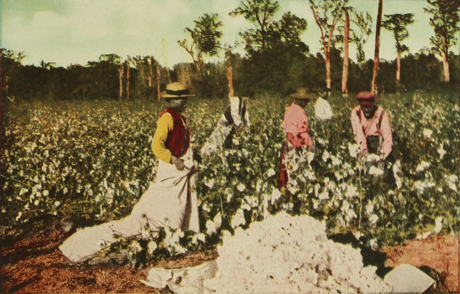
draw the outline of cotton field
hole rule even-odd
[[[224,239],[222,232],[239,235],[255,221],[263,220],[280,211],[293,215],[308,215],[323,222],[326,234],[350,232],[366,237],[367,245],[375,247],[396,244],[423,234],[458,231],[459,198],[458,165],[458,124],[460,113],[456,93],[421,93],[416,101],[411,93],[381,95],[377,100],[389,113],[394,136],[394,150],[397,161],[392,168],[396,181],[393,187],[379,178],[381,170],[370,168],[361,161],[359,149],[354,142],[350,120],[350,110],[357,104],[353,98],[332,97],[330,101],[335,115],[331,121],[321,122],[314,117],[313,103],[307,106],[310,132],[316,148],[292,154],[297,160],[289,167],[293,175],[286,190],[277,188],[280,150],[284,136],[281,126],[284,111],[292,101],[289,97],[264,96],[250,98],[251,127],[230,135],[220,153],[202,157],[196,151],[195,164],[198,168],[198,190],[201,233],[196,235],[178,232],[148,233],[121,241],[124,246],[106,248],[106,252],[125,249],[135,255],[145,250],[149,259],[160,253],[173,255],[218,244]],[[60,103],[6,104],[2,137],[2,172],[3,186],[2,225],[11,227],[33,221],[35,217],[51,214],[64,219],[85,220],[89,222],[113,220],[127,215],[155,176],[156,161],[150,147],[157,120],[164,106],[160,102],[134,101],[129,104],[96,101],[87,103],[71,102]],[[212,131],[227,104],[224,98],[202,99],[196,97],[190,99],[185,115],[191,130],[193,149],[198,152]],[[290,277],[273,276],[282,280]],[[334,282],[326,278],[322,283]]]

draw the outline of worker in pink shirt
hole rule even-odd
[[[308,148],[313,146],[313,142],[308,132],[308,118],[304,109],[308,103],[314,98],[312,94],[308,92],[306,88],[298,88],[296,93],[290,95],[294,98],[294,102],[289,107],[285,113],[282,127],[286,135],[287,140],[283,145],[283,149],[281,153],[280,172],[278,184],[279,187],[285,187],[288,181],[288,175],[285,163],[285,153],[294,148]]]
[[[368,154],[371,153],[383,156],[384,159],[389,156],[393,149],[393,139],[388,114],[382,107],[375,105],[375,98],[373,94],[369,92],[360,92],[357,96],[359,106],[354,108],[351,113],[351,121],[356,142],[360,148],[364,158],[367,158]]]
[[[369,162],[375,162],[377,167],[385,173],[389,175],[388,179],[392,184],[392,174],[389,170],[394,160],[392,155],[393,147],[393,138],[388,113],[382,107],[375,105],[375,96],[370,92],[361,92],[356,96],[359,106],[354,108],[351,113],[351,120],[356,143],[360,147],[364,161]]]

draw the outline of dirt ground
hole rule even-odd
[[[3,240],[3,245],[0,251],[1,261],[1,293],[21,292],[34,293],[147,293],[168,293],[169,289],[154,289],[143,284],[138,280],[145,280],[148,274],[148,270],[153,267],[174,268],[197,265],[209,260],[215,259],[217,255],[215,251],[194,253],[187,254],[174,260],[161,261],[142,269],[135,269],[130,266],[90,265],[79,265],[71,262],[63,256],[58,247],[69,235],[59,230],[53,229],[44,229],[33,234],[24,235],[19,238]],[[439,274],[439,283],[434,287],[430,288],[428,292],[459,293],[459,251],[458,236],[447,236],[435,237],[419,241],[412,241],[403,246],[390,247],[385,250],[387,257],[385,266],[391,268],[403,263],[407,263],[417,267],[427,267]]]
[[[431,237],[424,240],[414,240],[403,246],[398,246],[386,248],[387,259],[385,265],[393,268],[401,264],[409,264],[419,268],[427,272],[427,267],[429,267],[434,275],[438,275],[440,283],[429,289],[429,292],[452,293],[460,293],[459,282],[459,260],[460,256],[459,245],[459,236],[444,235],[443,236]]]

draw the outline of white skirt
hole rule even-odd
[[[187,169],[180,171],[172,164],[166,163],[160,160],[156,179],[149,187],[141,197],[139,201],[134,207],[130,215],[122,219],[83,229],[78,231],[67,239],[59,248],[67,258],[74,262],[101,250],[101,241],[110,242],[114,242],[113,234],[116,233],[128,236],[139,234],[143,226],[148,222],[152,231],[161,227],[169,227],[174,230],[179,229],[186,231],[190,230],[199,233],[199,225],[197,203],[197,197],[195,189],[195,173],[191,172],[193,164],[193,155],[191,147],[182,158]]]

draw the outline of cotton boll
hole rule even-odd
[[[428,129],[424,129],[423,133],[424,137],[430,139],[432,135],[433,131]]]
[[[372,166],[369,171],[369,174],[375,176],[382,176],[384,172],[384,171],[374,166]]]
[[[214,222],[210,220],[209,219],[206,223],[207,234],[210,235],[212,235],[216,233],[216,228]]]
[[[427,161],[423,161],[416,167],[416,171],[418,172],[422,172],[429,168],[430,167],[430,163],[426,162]]]
[[[222,223],[222,216],[220,212],[214,217],[213,221],[216,229],[219,229]]]
[[[443,217],[437,217],[435,220],[435,229],[434,229],[436,234],[439,234],[440,233],[442,229],[442,225]]]

